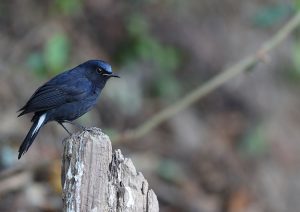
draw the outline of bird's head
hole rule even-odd
[[[80,65],[85,71],[87,78],[88,78],[98,86],[98,87],[103,88],[105,84],[109,78],[114,77],[120,78],[120,77],[112,72],[112,70],[111,66],[107,63],[101,60],[90,60]]]

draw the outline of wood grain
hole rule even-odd
[[[97,128],[91,128],[87,130],[73,135],[64,141],[64,150],[62,166],[63,211],[84,211],[137,212],[155,212],[159,211],[159,207],[156,195],[149,187],[148,183],[142,174],[136,170],[131,160],[123,156],[120,150],[116,150],[112,152],[111,142],[108,136],[103,133]]]

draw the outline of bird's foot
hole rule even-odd
[[[63,124],[62,122],[58,122],[66,131],[69,135],[70,137],[72,135],[69,131]]]
[[[62,122],[68,123],[75,126],[83,131],[88,131],[88,128],[81,125],[77,123],[65,120],[65,121]]]

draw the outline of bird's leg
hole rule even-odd
[[[71,124],[77,127],[78,128],[79,128],[84,131],[86,131],[87,128],[77,123],[66,120],[63,121],[63,122]]]
[[[68,130],[63,124],[62,122],[58,122],[67,132],[70,136],[72,135]]]

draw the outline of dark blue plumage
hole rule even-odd
[[[62,73],[56,76],[42,86],[38,88],[25,105],[18,111],[22,111],[19,116],[29,113],[34,112],[34,115],[32,119],[33,124],[31,128],[20,147],[19,152],[18,159],[20,159],[22,155],[26,153],[34,140],[40,129],[43,126],[50,121],[56,121],[66,129],[63,124],[65,122],[71,122],[84,114],[92,108],[96,103],[98,98],[108,79],[112,77],[119,77],[113,73],[110,65],[103,61],[99,60],[90,60],[68,71]]]

